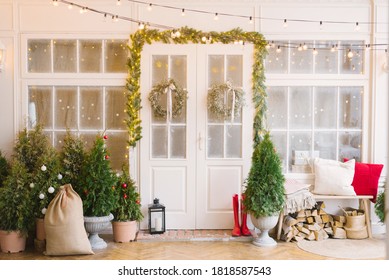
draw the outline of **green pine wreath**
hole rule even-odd
[[[188,96],[188,92],[181,87],[178,83],[173,80],[175,79],[171,79],[167,81],[163,81],[159,84],[155,85],[149,94],[149,101],[155,117],[166,118],[168,111],[166,107],[164,108],[161,104],[161,100],[162,96],[167,94],[169,87],[174,87],[171,89],[172,93],[172,117],[175,118],[179,117],[181,114]]]

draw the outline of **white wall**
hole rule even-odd
[[[22,115],[21,92],[22,75],[20,59],[21,55],[20,38],[27,34],[55,34],[122,35],[126,37],[137,29],[137,25],[123,20],[113,24],[109,18],[106,23],[103,16],[89,12],[83,15],[76,10],[69,10],[64,3],[55,8],[48,0],[0,0],[0,39],[7,47],[7,55],[5,69],[0,75],[0,128],[2,132],[0,139],[0,149],[10,156],[16,132],[23,126],[25,116]],[[263,33],[266,38],[283,39],[357,39],[380,43],[388,43],[388,25],[379,25],[372,29],[365,25],[361,25],[361,31],[354,32],[354,26],[331,24],[325,24],[321,30],[316,24],[290,22],[287,29],[282,27],[282,21],[256,20],[252,25],[245,19],[220,16],[218,21],[213,21],[213,15],[201,15],[188,12],[183,18],[180,11],[170,10],[155,7],[149,12],[146,6],[122,1],[122,6],[118,7],[113,0],[97,0],[93,1],[73,0],[73,2],[104,11],[141,20],[175,27],[188,26],[201,30],[223,31],[238,27],[248,31],[257,31]],[[259,16],[263,17],[345,21],[370,21],[389,22],[388,0],[303,0],[299,1],[283,0],[242,1],[234,0],[209,1],[204,0],[196,1],[172,1],[154,0],[154,4],[158,2],[168,5],[205,10],[215,12]],[[385,57],[383,53],[372,52],[370,61],[372,66],[368,69],[371,88],[368,107],[370,114],[368,121],[368,142],[364,147],[368,161],[386,165],[380,181],[383,187],[388,171],[389,162],[388,155],[389,137],[388,133],[389,121],[388,73],[383,72],[382,67]]]

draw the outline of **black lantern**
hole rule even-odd
[[[165,224],[165,207],[164,205],[159,203],[159,199],[155,198],[152,205],[151,203],[148,208],[149,212],[149,230],[150,234],[160,234],[164,233],[166,229]]]

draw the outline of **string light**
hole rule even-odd
[[[215,13],[214,20],[218,20],[219,18],[218,17],[218,13]]]
[[[302,46],[303,50],[307,50],[308,48],[308,47],[304,42],[303,44],[303,48]]]
[[[281,53],[282,50],[281,49],[279,44],[277,47],[276,53]]]
[[[185,9],[182,9],[181,16],[185,16]]]
[[[317,55],[318,54],[318,50],[315,48],[313,48],[313,55]]]
[[[283,26],[285,28],[289,27],[288,26],[287,19],[284,19]]]
[[[119,6],[121,5],[121,0],[117,0],[116,5]]]
[[[68,5],[68,9],[71,10],[73,9],[73,3],[71,3]]]
[[[335,46],[336,45],[332,45],[331,50],[329,51],[334,52],[336,51]]]
[[[319,27],[321,31],[323,27],[323,22],[321,20],[320,22],[320,26]]]
[[[356,22],[355,31],[359,31],[360,29],[359,22]]]
[[[140,30],[146,29],[145,28],[145,24],[140,22],[139,21],[138,28]]]
[[[253,17],[251,15],[249,18],[249,23],[252,24],[253,24]]]
[[[58,0],[53,0],[52,2],[54,6],[58,6],[59,5]]]
[[[302,44],[300,44],[297,49],[299,50],[297,51],[302,51],[303,49]]]
[[[149,10],[147,11],[151,11],[152,9],[152,5],[154,4],[150,3],[147,9]]]
[[[350,50],[352,49],[348,49],[347,57],[349,58],[353,58],[354,55],[352,51]]]

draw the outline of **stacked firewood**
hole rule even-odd
[[[346,239],[346,231],[344,227],[346,223],[346,217],[341,215],[332,215],[328,214],[324,211],[325,205],[323,201],[319,201],[314,208],[308,210],[304,210],[291,214],[285,216],[283,223],[283,234],[282,238],[287,242],[292,241],[299,241],[304,239],[320,241],[329,238]]]

